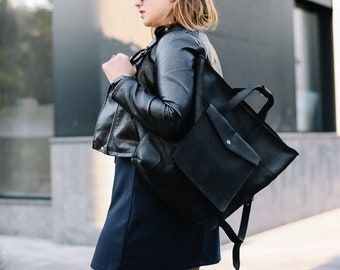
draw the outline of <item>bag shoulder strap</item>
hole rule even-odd
[[[143,58],[157,43],[163,36],[167,33],[181,29],[185,29],[179,24],[174,24],[167,27],[161,27],[156,29],[155,31],[155,35],[153,39],[151,41],[145,48],[138,51],[132,56],[130,58],[130,63],[132,64],[136,64],[138,65]]]
[[[155,46],[158,41],[158,39],[156,37],[151,40],[151,42],[145,48],[138,51],[133,55],[130,58],[130,62],[132,65],[137,64],[138,66],[138,64],[151,49]]]
[[[219,225],[224,231],[232,242],[234,243],[233,250],[233,265],[236,270],[240,270],[240,248],[246,236],[251,207],[252,201],[251,199],[250,201],[249,201],[243,205],[243,208],[241,220],[239,230],[237,235],[232,228],[228,223],[226,220],[221,220]]]

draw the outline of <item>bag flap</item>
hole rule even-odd
[[[201,118],[197,121],[184,139],[174,153],[173,158],[177,165],[181,170],[190,180],[220,212],[224,212],[228,206],[247,180],[252,171],[260,164],[260,157],[245,140],[243,140],[240,136],[214,106],[210,105]]]
[[[227,148],[234,153],[239,156],[257,166],[260,161],[260,157],[252,148],[233,128],[229,123],[218,111],[211,103],[207,110],[207,114],[209,118],[216,130],[221,140],[225,146]]]

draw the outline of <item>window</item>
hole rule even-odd
[[[297,130],[303,132],[326,131],[335,131],[335,117],[334,86],[332,40],[331,11],[330,9],[313,4],[297,4],[294,10],[294,29],[296,93],[297,119]],[[307,1],[297,1],[305,3]]]
[[[13,0],[0,0],[0,197],[29,197],[40,198],[49,197],[50,191],[50,168],[49,137],[53,135],[52,67],[51,58],[51,18],[52,8],[51,3],[46,0],[35,1]]]

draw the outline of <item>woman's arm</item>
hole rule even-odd
[[[175,139],[180,137],[189,128],[191,107],[193,98],[194,78],[194,65],[196,56],[201,48],[191,36],[187,34],[176,35],[174,32],[166,35],[160,40],[156,50],[157,86],[157,96],[151,94],[145,89],[135,80],[130,77],[123,76],[116,85],[111,97],[134,117],[139,120],[144,127],[155,132],[168,139]]]

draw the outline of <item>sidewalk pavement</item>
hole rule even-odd
[[[247,237],[245,242],[241,248],[241,270],[340,270],[340,209],[336,209],[331,211],[308,218],[268,231],[252,236]],[[35,239],[16,236],[6,236],[0,235],[0,270],[83,270],[90,269],[89,264],[94,250],[94,246],[74,246],[57,244],[45,239]],[[222,260],[219,264],[211,266],[201,267],[201,270],[232,270],[231,243],[221,246]]]

